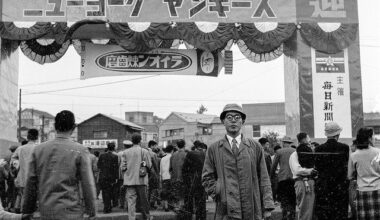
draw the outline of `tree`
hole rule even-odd
[[[201,105],[197,111],[195,112],[198,114],[202,114],[208,110],[202,103]]]
[[[274,146],[278,145],[279,144],[280,144],[279,136],[281,135],[277,132],[273,131],[266,131],[263,135],[263,137],[267,138],[270,144],[270,153],[273,154],[274,154]]]

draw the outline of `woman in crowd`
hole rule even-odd
[[[356,137],[357,149],[350,157],[348,167],[348,178],[357,180],[358,189],[356,203],[357,201],[357,220],[379,220],[380,218],[380,149],[374,148],[372,143],[373,129],[365,127],[359,130]]]

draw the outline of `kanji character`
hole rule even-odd
[[[164,68],[166,69],[168,66],[168,61],[172,60],[171,59],[170,56],[164,56],[166,57],[159,61],[163,63],[164,63]]]
[[[230,11],[229,6],[224,5],[223,3],[228,3],[229,0],[209,0],[210,3],[214,3],[216,5],[210,5],[209,7],[209,11],[212,12],[216,12],[218,13],[218,17],[226,17],[226,13],[224,12],[228,12]]]
[[[143,1],[144,0],[136,0],[136,2],[134,6],[133,10],[131,14],[131,17],[138,17],[142,7]],[[126,4],[128,5],[132,5],[134,1],[135,0],[127,0]]]
[[[171,61],[174,62],[176,63],[170,67],[173,68],[174,68],[180,65],[181,63],[182,65],[182,60],[181,56],[172,56],[172,57]]]
[[[324,17],[346,17],[346,11],[344,10],[340,10],[339,12],[339,9],[344,9],[344,0],[315,0],[309,2],[309,5],[314,7],[314,11],[312,15],[312,17],[319,17],[317,16]],[[331,9],[332,10],[327,10],[327,9]],[[319,3],[321,2],[322,4]]]
[[[333,103],[331,102],[324,102],[324,106],[323,110],[332,111],[333,109]]]
[[[65,12],[61,10],[62,4],[62,0],[48,0],[48,4],[54,4],[53,10],[51,11],[46,11],[46,16],[65,16]]]
[[[325,92],[325,100],[331,100],[331,92]]]
[[[266,13],[268,17],[273,18],[277,17],[276,16],[273,11],[269,4],[269,0],[261,0],[260,4],[259,5],[255,11],[252,17],[258,17],[260,18],[264,12]]]
[[[95,16],[105,16],[105,0],[87,0],[87,5],[92,6],[96,5],[97,7],[98,5],[98,10],[96,11],[87,11],[87,13],[86,15],[90,17]]]
[[[331,82],[327,81],[325,81],[323,87],[322,88],[326,90],[327,88],[327,90],[331,90],[331,89],[333,86],[332,87]]]
[[[156,57],[148,57],[152,60],[154,61],[150,64],[151,67],[155,65],[156,65],[156,69],[157,68],[161,67],[159,66],[160,62],[160,57],[158,56],[154,56]]]
[[[178,17],[177,11],[176,9],[177,7],[181,8],[182,6],[183,0],[163,0],[163,2],[168,4],[169,9],[170,17]]]
[[[337,87],[337,92],[338,96],[344,96],[344,88],[339,87],[338,89]]]
[[[343,78],[344,77],[341,76],[337,77],[337,84],[343,84]]]
[[[191,0],[194,2],[201,2],[194,7],[190,9],[190,18],[191,18],[201,11],[206,7],[206,0],[200,1],[202,0]]]
[[[148,55],[147,58],[141,62],[139,62],[139,68],[140,68],[146,65],[146,64],[149,60],[150,57]],[[139,55],[140,60],[141,59],[144,59],[145,56],[143,55]]]
[[[324,115],[325,116],[324,121],[333,121],[333,112],[325,112]]]
[[[250,8],[252,7],[252,3],[250,0],[249,2],[245,1],[234,1],[232,0],[231,5],[232,8]]]

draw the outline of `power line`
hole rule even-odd
[[[78,80],[81,78],[72,78],[74,79],[59,80],[53,81],[49,81],[37,83],[33,83],[29,84],[20,85],[20,87],[27,87],[32,86],[43,85],[54,84],[59,83],[63,83],[65,82]]]
[[[157,75],[153,75],[147,76],[131,79],[117,81],[105,83],[89,85],[85,86],[74,87],[62,89],[52,90],[42,91],[38,92],[34,92],[23,94],[25,95],[29,95],[42,94],[55,92],[66,91],[80,89],[94,87],[106,85],[115,84],[129,81],[133,81],[142,79],[156,77],[156,76],[160,76],[160,74],[155,74]]]

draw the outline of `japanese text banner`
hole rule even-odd
[[[324,129],[325,123],[332,121],[337,122],[343,129],[340,136],[344,138],[352,138],[351,113],[350,85],[349,80],[348,56],[347,49],[337,54],[327,54],[314,50],[316,49],[311,48],[312,52],[311,56],[312,60],[312,71],[313,93],[314,121],[314,138],[325,138]]]
[[[219,53],[199,50],[183,50],[161,49],[156,49],[149,52],[129,52],[116,45],[98,45],[89,43],[85,43],[81,48],[81,79],[110,76],[131,75],[153,75],[157,74],[164,75],[192,75],[211,76],[216,77],[220,71],[224,64],[223,59]]]
[[[98,19],[113,22],[168,22],[172,21],[179,22],[204,21],[209,22],[262,22],[266,21],[275,22],[296,22],[296,5],[295,0],[2,0],[3,8],[2,17],[2,21],[19,21],[74,22],[87,19]]]

